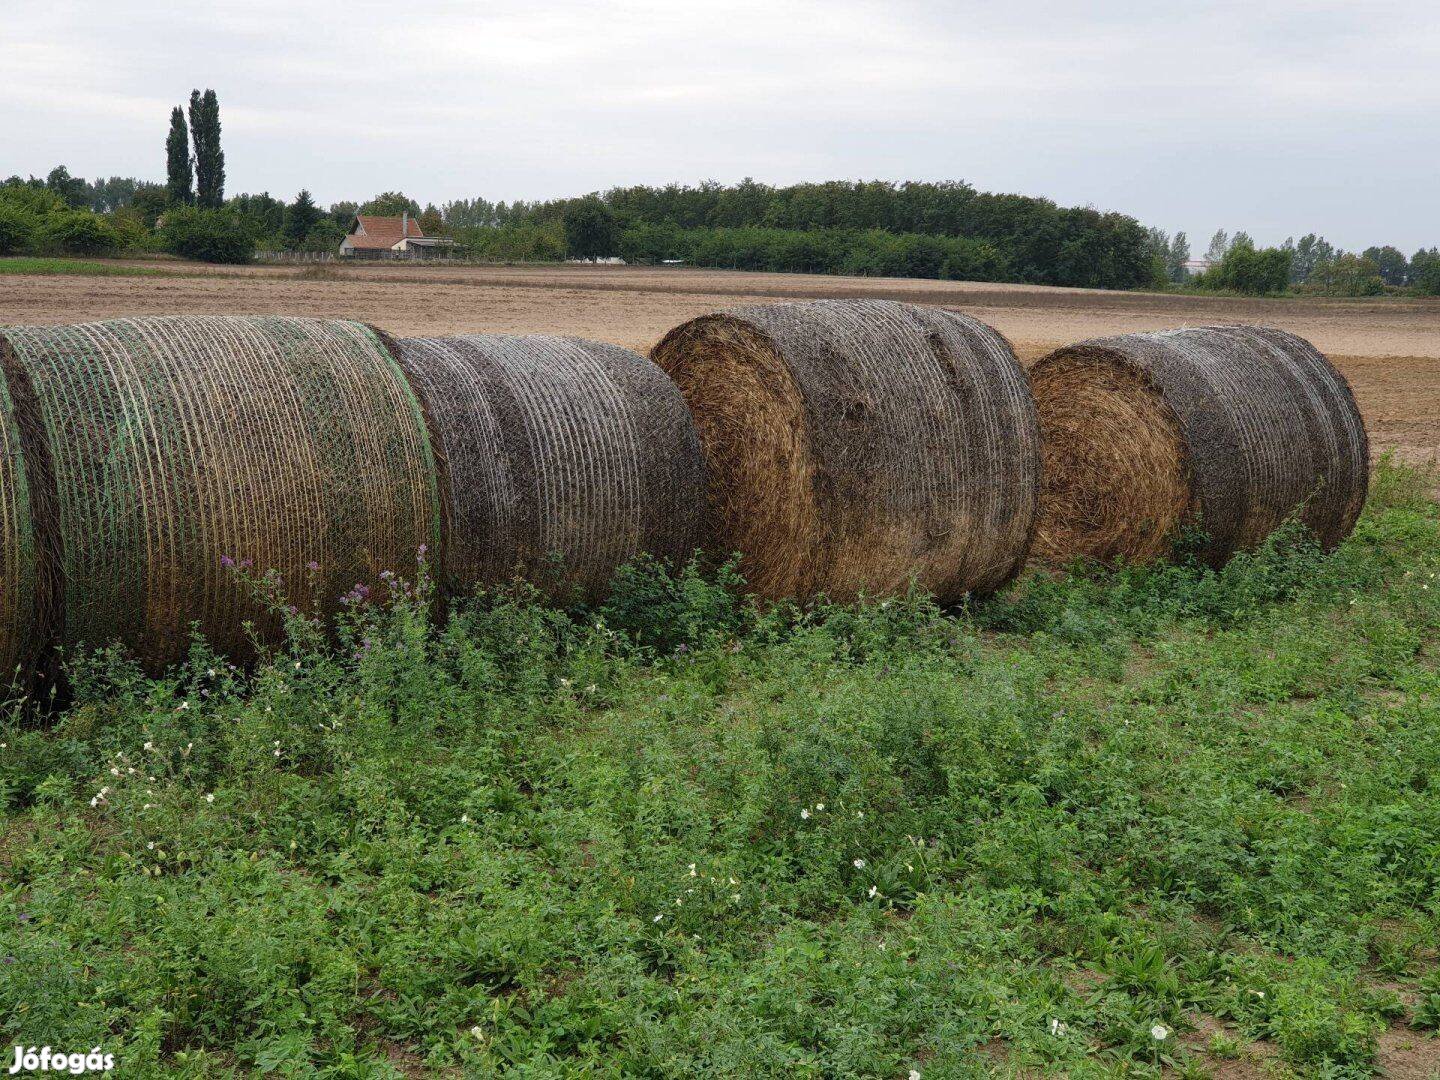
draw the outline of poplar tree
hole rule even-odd
[[[223,204],[225,175],[224,156],[220,142],[221,129],[217,98],[213,90],[207,89],[203,94],[198,90],[192,90],[189,106],[190,129],[195,151],[196,201],[202,208],[217,209]]]
[[[193,171],[189,145],[189,135],[183,110],[177,106],[172,110],[170,128],[166,143],[167,161],[167,173],[166,196],[169,204],[188,204],[194,202]]]

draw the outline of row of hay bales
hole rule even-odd
[[[154,668],[183,656],[195,627],[218,648],[240,655],[279,632],[279,619],[233,565],[276,574],[274,585],[299,607],[332,615],[343,593],[424,559],[450,595],[524,575],[558,595],[597,599],[618,566],[642,551],[668,559],[739,551],[750,587],[763,598],[880,595],[918,585],[947,603],[1004,585],[1034,553],[1045,561],[1161,557],[1181,525],[1205,531],[1212,562],[1255,544],[1296,511],[1327,546],[1347,535],[1365,498],[1366,434],[1345,381],[1307,342],[1277,331],[1234,326],[1134,335],[1063,348],[1025,373],[1001,335],[967,315],[883,300],[754,305],[694,320],[671,331],[646,359],[615,346],[562,337],[489,335],[397,341],[359,322],[260,317],[155,317],[70,326],[0,328],[0,665],[26,671],[57,647],[121,642]]]

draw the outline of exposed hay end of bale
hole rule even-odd
[[[50,632],[45,560],[37,525],[36,501],[44,503],[44,487],[43,464],[35,460],[37,444],[23,428],[25,377],[7,343],[0,337],[0,691],[14,680],[23,685]]]
[[[672,330],[651,355],[675,380],[693,413],[707,461],[716,548],[742,553],[742,569],[753,592],[767,598],[827,596],[839,600],[901,592],[913,581],[945,603],[1004,585],[1023,565],[1033,529],[1039,438],[1026,380],[1008,343],[991,328],[957,312],[877,300],[760,304],[700,318]]]
[[[560,336],[469,335],[464,337],[403,340],[397,343],[399,358],[424,407],[441,467],[446,539],[444,577],[455,591],[500,584],[525,575],[550,595],[595,599],[604,593],[618,567],[643,551],[673,563],[692,555],[702,540],[703,463],[692,420],[676,387],[656,365],[619,346]]]
[[[418,547],[438,541],[438,499],[427,435],[414,396],[377,333],[360,323],[304,319],[214,317],[141,318],[59,327],[13,327],[1,331],[33,393],[33,410],[52,469],[54,556],[64,582],[61,639],[71,646],[123,643],[153,669],[185,655],[193,623],[218,648],[244,657],[251,649],[243,624],[250,619],[263,639],[276,637],[281,621],[221,564],[222,557],[252,561],[256,573],[277,570],[291,602],[333,613],[340,594],[388,569],[412,573]]]
[[[1030,377],[1042,433],[1043,475],[1035,556],[1054,565],[1077,559],[1145,561],[1168,555],[1182,526],[1192,525],[1206,536],[1201,556],[1217,566],[1238,550],[1253,549],[1294,513],[1328,549],[1348,535],[1364,504],[1368,480],[1368,446],[1361,418],[1345,378],[1308,342],[1277,329],[1223,326],[1130,335],[1085,342],[1058,350],[1032,366]]]
[[[1032,556],[1043,563],[1065,562],[1078,558],[1148,560],[1166,553],[1175,534],[1193,515],[1188,453],[1176,415],[1142,370],[1122,364],[1104,352],[1073,348],[1049,363],[1043,372],[1032,372],[1032,384],[1042,432],[1042,482],[1038,523]]]

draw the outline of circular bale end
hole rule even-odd
[[[1031,386],[1040,422],[1042,479],[1033,556],[1040,562],[1055,565],[1081,558],[1109,562],[1119,557],[1143,561],[1165,555],[1176,532],[1194,513],[1187,449],[1177,416],[1143,371],[1100,349],[1066,349],[1032,374]]]
[[[708,473],[717,480],[710,490],[712,522],[721,529],[723,550],[743,552],[743,568],[749,587],[760,596],[775,598],[805,595],[811,589],[812,549],[820,528],[812,461],[801,392],[773,341],[757,327],[736,316],[720,314],[699,318],[676,329],[657,348],[656,359],[681,388],[694,418]]]
[[[1203,537],[1197,555],[1218,566],[1238,550],[1254,550],[1289,518],[1297,518],[1327,550],[1348,536],[1364,504],[1368,481],[1368,447],[1363,422],[1345,378],[1309,343],[1284,331],[1252,326],[1215,326],[1119,336],[1066,347],[1038,361],[1029,371],[1043,437],[1044,469],[1037,555],[1054,564],[1078,558],[1145,560],[1169,554],[1178,526],[1192,524]]]
[[[702,538],[703,462],[693,423],[674,384],[654,364],[619,346],[560,336],[494,335],[399,340],[396,353],[422,405],[441,466],[446,584],[455,592],[503,584],[521,575],[554,598],[596,600],[606,592],[618,567],[642,552],[673,563],[693,555]]]
[[[33,674],[33,665],[49,639],[47,562],[42,541],[44,523],[37,519],[45,513],[45,475],[33,424],[25,423],[34,413],[26,407],[28,384],[7,341],[0,331],[0,691],[12,685],[25,688]]]
[[[715,550],[741,553],[741,568],[752,591],[766,599],[829,597],[835,601],[902,592],[913,583],[945,604],[1000,587],[1021,568],[1033,533],[1038,439],[1029,387],[1008,343],[989,327],[958,313],[877,299],[757,305],[699,318],[670,331],[651,354],[676,382],[690,407],[706,458]]]

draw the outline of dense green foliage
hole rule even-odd
[[[170,130],[166,141],[167,172],[166,195],[168,203],[178,206],[194,202],[193,175],[193,162],[190,154],[188,130],[183,110],[177,106],[172,110]]]
[[[0,187],[0,255],[27,254],[96,256],[111,255],[141,238],[144,231],[139,222],[126,215],[99,215],[87,209],[75,209],[51,187],[10,181]]]
[[[1385,291],[1385,283],[1375,262],[1368,258],[1348,253],[1342,253],[1331,260],[1317,264],[1305,283],[1296,291],[1323,295],[1356,297],[1382,295]]]
[[[567,255],[571,258],[589,260],[614,257],[619,250],[619,232],[614,213],[603,201],[593,196],[573,201],[565,208],[562,220]]]
[[[197,644],[188,665],[152,681],[109,653],[74,662],[75,702],[44,729],[17,715],[0,730],[0,1014],[7,1042],[107,1048],[126,1075],[212,1076],[258,1069],[357,1077],[513,1068],[525,1075],[949,1076],[1045,1069],[1076,1075],[1154,1074],[1167,1063],[1198,1077],[1218,1058],[1264,1049],[1279,1070],[1328,1077],[1368,1075],[1388,1025],[1440,1023],[1435,897],[1440,886],[1440,515],[1420,476],[1383,466],[1355,537],[1325,558],[1290,531],[1217,573],[1188,565],[1031,578],[971,610],[943,614],[924,599],[764,613],[736,600],[729,579],[628,567],[605,609],[564,613],[512,592],[478,598],[433,628],[409,589],[353,607],[332,646],[304,616],[291,616],[291,643],[246,675]],[[1225,1035],[1190,1035],[1202,1021]]]
[[[500,262],[558,262],[566,259],[566,242],[562,223],[556,219],[542,224],[481,227],[464,227],[453,230],[451,234],[456,241],[456,254],[463,258]]]
[[[1247,236],[1231,243],[1218,264],[1195,278],[1193,284],[1200,288],[1222,290],[1251,295],[1269,295],[1284,292],[1290,284],[1292,253],[1282,248],[1257,249]]]
[[[255,251],[255,237],[244,220],[232,212],[181,206],[167,212],[161,236],[167,250],[184,258],[213,263],[243,264],[250,261]]]
[[[674,259],[698,266],[744,270],[995,281],[1003,277],[1002,262],[994,247],[981,241],[917,234],[897,234],[876,230],[856,233],[840,230],[787,230],[756,228],[724,228],[680,230],[667,226],[644,226],[624,231],[617,249],[627,263],[654,264]]]
[[[1129,288],[1151,283],[1152,273],[1148,233],[1131,217],[1081,208],[1062,208],[1045,199],[981,193],[964,183],[833,182],[774,187],[749,180],[734,186],[714,185],[616,188],[599,196],[612,210],[623,234],[621,248],[641,252],[647,261],[682,260],[713,266],[751,266],[790,271],[881,273],[936,278],[948,259],[957,278],[962,267],[973,266],[987,279],[1106,288]],[[537,204],[523,211],[533,219],[553,213],[555,204]],[[898,237],[903,252],[882,235]]]
[[[203,209],[216,210],[224,204],[225,158],[221,143],[221,129],[217,96],[213,90],[208,89],[202,94],[198,89],[192,91],[189,103],[189,123],[194,150],[195,185],[195,204]]]

